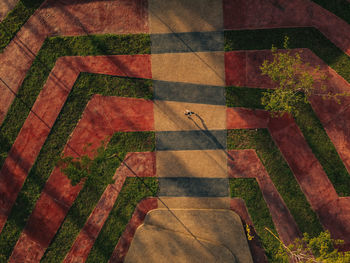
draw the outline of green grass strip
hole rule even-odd
[[[252,178],[235,178],[230,180],[230,193],[231,197],[238,197],[244,200],[254,225],[257,235],[253,237],[258,239],[263,247],[268,258],[269,262],[278,262],[275,256],[277,251],[279,247],[279,242],[263,228],[267,227],[276,233],[274,225],[271,216],[256,179]]]
[[[225,47],[226,51],[244,49],[270,49],[272,44],[282,49],[284,36],[290,36],[290,48],[309,48],[334,69],[345,79],[350,83],[350,58],[335,46],[316,30],[312,28],[293,28],[289,29],[248,30],[240,31],[231,31],[225,32]],[[299,116],[295,117],[296,122],[301,130],[309,145],[316,157],[319,161],[340,196],[350,196],[350,177],[341,159],[319,120],[309,104],[301,107]],[[255,108],[263,108],[261,104],[262,89],[256,89],[232,87],[227,90],[228,94],[227,99],[228,106]]]
[[[305,27],[307,28],[292,28],[270,29],[249,30],[229,31],[225,31],[224,35],[225,37],[225,51],[242,50],[252,50],[271,49],[272,44],[279,48],[283,48],[283,44],[284,36],[289,36],[289,48],[308,48],[311,50],[327,64],[335,70],[340,75],[350,83],[350,57],[337,47],[321,33],[317,29]]]
[[[151,88],[151,80],[132,79],[101,75],[97,75],[86,73],[82,73],[75,84],[46,141],[18,196],[15,204],[0,236],[0,262],[6,262],[26,223],[38,199],[46,181],[55,165],[56,160],[62,151],[64,146],[77,123],[87,103],[90,99],[92,95],[96,93],[108,96],[134,97],[151,99],[153,95]]]
[[[20,0],[12,10],[6,16],[1,23],[0,28],[0,54],[3,50],[9,43],[20,29],[34,12],[41,4],[44,0]]]
[[[350,177],[332,142],[329,138],[318,118],[309,104],[303,104],[299,109],[299,115],[294,117],[297,124],[301,130],[307,142],[329,178],[337,192],[341,196],[350,196]],[[262,93],[267,90],[263,89],[259,89],[240,87],[227,87],[227,103],[228,107],[242,107],[256,109],[263,109],[261,102]]]
[[[23,124],[29,113],[29,110],[33,105],[57,59],[62,56],[76,56],[99,55],[114,55],[150,54],[150,40],[149,35],[141,34],[135,35],[100,35],[72,37],[55,37],[46,39],[42,47],[28,72],[18,93],[19,98],[15,98],[0,129],[0,167],[1,167],[7,155]]]
[[[302,232],[306,232],[315,237],[322,229],[322,228],[316,215],[311,209],[294,176],[279,150],[272,139],[267,129],[258,129],[257,131],[253,130],[229,130],[227,144],[229,149],[255,149],[257,154],[268,173],[276,188],[282,197],[294,218],[299,228]]]
[[[153,196],[158,190],[158,182],[156,178],[143,178],[144,182],[150,187],[146,188],[138,178],[127,178],[125,183],[111,212],[91,250],[86,262],[88,263],[103,262],[108,262],[117,243],[132,215],[139,201],[149,196]]]
[[[56,235],[53,241],[48,248],[41,262],[61,262],[73,244],[73,243],[80,231],[83,227],[88,217],[91,213],[98,202],[105,189],[110,182],[111,178],[120,164],[119,160],[115,158],[111,158],[104,163],[101,169],[102,171],[97,174],[91,175],[94,183],[86,183],[68,213],[64,221]],[[123,160],[128,152],[135,152],[154,151],[154,132],[132,132],[126,133],[120,132],[114,134],[106,150],[107,156],[110,156],[116,153]],[[146,193],[142,192],[143,193],[131,193],[131,195],[136,194],[143,196]],[[146,191],[148,195],[152,194]]]
[[[314,2],[337,16],[341,18],[345,21],[350,24],[350,3],[346,0],[331,0],[333,1],[325,0],[311,0]]]

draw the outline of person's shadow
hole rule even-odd
[[[230,155],[226,149],[226,147],[220,143],[216,137],[209,131],[207,126],[204,120],[201,116],[196,113],[194,113],[190,115],[187,115],[188,119],[189,119],[195,124],[197,128],[203,132],[206,136],[214,142],[217,147],[225,152],[228,158],[232,161],[234,161],[234,158]],[[202,126],[202,128],[197,122],[192,116],[197,117],[200,122]]]

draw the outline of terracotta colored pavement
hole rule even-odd
[[[350,131],[349,127],[350,119],[350,97],[343,97],[340,104],[332,100],[324,100],[319,96],[314,96],[311,100],[311,105],[321,122],[328,135],[335,147],[349,173],[350,173]],[[271,52],[268,50],[263,50],[259,51],[245,51],[229,52],[225,53],[226,81],[226,85],[233,85],[260,88],[270,88],[274,86],[267,76],[262,76],[259,67],[265,59],[271,59]],[[324,83],[328,88],[331,93],[341,93],[346,91],[350,91],[350,84],[345,80],[313,53],[308,49],[297,49],[294,51],[302,51],[302,57],[304,62],[308,62],[311,66],[315,65],[319,65],[322,72],[326,74],[328,78]]]
[[[230,150],[229,153],[233,158],[228,158],[228,172],[230,177],[241,178],[256,178],[266,203],[268,207],[273,221],[280,238],[284,243],[289,244],[293,242],[297,238],[301,237],[301,233],[298,228],[291,214],[279,193],[278,192],[264,167],[256,154],[255,150]]]
[[[301,132],[297,125],[292,118],[288,116],[278,118],[270,118],[267,123],[267,126],[273,139],[279,148],[297,180],[311,207],[317,214],[323,226],[331,232],[333,238],[345,240],[345,247],[348,247],[350,243],[350,198],[346,197],[339,197],[319,162],[313,154]],[[228,120],[237,116],[244,119],[244,112],[247,112],[247,118],[251,118],[255,110],[246,110],[244,111],[240,108],[232,108],[227,111],[227,116]],[[252,165],[244,169],[237,165],[231,169],[238,169],[245,172],[256,168]],[[240,126],[238,124],[229,126],[228,129],[240,129]],[[261,128],[260,118],[258,122],[258,127],[251,126],[248,128]],[[258,179],[258,182],[264,196],[264,191]],[[243,129],[247,126],[244,120],[242,124]],[[269,187],[273,186],[272,182],[267,185]],[[270,201],[266,201],[270,209]]]
[[[300,130],[292,118],[288,117],[283,118],[272,118],[268,124],[268,128],[273,138],[287,162],[312,208],[317,214],[323,226],[331,232],[333,238],[339,239],[343,239],[347,245],[350,244],[350,198],[339,198],[333,186],[329,180],[321,165],[313,154]]]
[[[64,150],[66,156],[74,156],[86,154],[92,156],[92,151],[100,145],[101,141],[111,136],[114,132],[121,131],[146,131],[153,130],[153,102],[142,99],[111,97],[104,97],[99,95],[95,95],[88,104],[81,119],[75,129]],[[70,180],[62,173],[59,167],[56,167],[51,174],[33,211],[16,245],[10,258],[9,262],[38,262],[55,235],[82,186],[82,183],[74,187],[70,184]],[[91,144],[91,149],[84,149],[87,144]],[[33,253],[27,253],[29,248]]]
[[[116,179],[114,184],[108,186],[101,197],[98,203],[80,232],[70,250],[63,261],[65,263],[72,262],[85,262],[93,245],[110,213],[127,177],[132,177],[136,176],[143,177],[155,177],[155,154],[152,152],[143,152],[141,153],[128,153],[120,167],[117,170],[114,177]]]
[[[27,72],[46,38],[55,35],[79,35],[112,33],[119,34],[148,32],[148,23],[147,0],[127,0],[105,1],[63,0],[48,0],[33,14],[9,44],[0,55],[0,77],[15,93],[19,89]],[[14,98],[12,92],[0,81],[0,124],[1,124]]]
[[[256,238],[251,239],[253,240],[248,240],[248,242],[254,263],[267,263],[268,261],[264,250],[262,246],[257,237],[258,236],[256,232],[252,221],[249,215],[249,213],[245,204],[244,200],[243,200],[239,198],[233,198],[230,202],[230,209],[238,214],[240,217],[244,226],[247,224],[250,227],[251,235]]]
[[[337,16],[309,0],[293,0],[295,1],[283,0],[266,1],[256,0],[223,0],[224,6],[224,29],[250,29],[269,28],[292,27],[315,27],[327,37],[331,41],[350,56],[350,25]]]
[[[150,61],[148,55],[134,55],[129,56],[63,57],[58,59],[35,103],[19,134],[14,143],[8,155],[0,172],[0,232],[3,227],[19,192],[28,173],[35,161],[58,115],[62,108],[77,77],[80,72],[88,72],[124,76],[146,78],[151,78]]]
[[[157,198],[148,198],[141,201],[137,206],[133,215],[131,219],[127,225],[115,248],[109,261],[109,263],[120,263],[124,262],[124,259],[128,251],[137,228],[142,224],[145,218],[147,213],[150,211],[158,208],[158,202]]]
[[[0,23],[7,15],[16,5],[18,1],[19,0],[4,0],[0,2]]]

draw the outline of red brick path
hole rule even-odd
[[[27,72],[46,38],[53,35],[76,35],[99,34],[113,33],[117,34],[136,33],[148,33],[148,21],[147,0],[127,0],[105,1],[65,0],[49,0],[44,3],[30,18],[0,55],[0,78],[15,92],[17,92]],[[15,96],[0,81],[0,124],[1,124]]]
[[[57,60],[56,64],[49,76],[32,109],[36,115],[31,112],[25,122],[8,155],[0,172],[0,231],[1,231],[11,210],[13,204],[26,178],[30,169],[34,163],[60,111],[63,106],[74,83],[77,77],[80,72],[88,72],[124,76],[146,78],[151,78],[150,59],[148,55],[134,55],[132,56],[113,56],[81,57],[63,57]]]
[[[349,126],[350,120],[350,97],[341,98],[341,105],[333,100],[324,100],[319,96],[314,96],[311,100],[311,105],[324,127],[329,137],[335,146],[345,166],[350,174],[350,130]],[[258,88],[270,88],[274,86],[267,76],[262,76],[259,67],[265,59],[271,59],[271,52],[268,50],[262,50],[260,51],[237,51],[225,53],[226,81],[226,85],[234,85]],[[312,52],[307,49],[295,49],[302,51],[302,55],[303,61],[310,63],[310,65],[319,65],[321,69],[329,78],[324,82],[329,91],[334,93],[350,92],[350,85],[339,75]],[[237,71],[237,65],[242,65],[241,71]]]
[[[239,198],[232,198],[230,204],[230,209],[238,214],[240,217],[245,228],[245,224],[246,224],[250,227],[251,233],[251,234],[254,238],[252,240],[248,240],[248,242],[254,263],[267,263],[268,261],[267,257],[263,248],[257,237],[258,236],[256,232],[252,221],[249,215],[249,213],[245,204],[244,200],[243,200]]]
[[[236,30],[248,29],[277,28],[290,27],[315,27],[337,46],[350,56],[350,25],[337,16],[309,0],[275,0],[271,1],[259,0],[223,0],[224,20],[224,29],[238,29]]]
[[[91,151],[99,146],[102,140],[110,136],[115,132],[120,131],[146,131],[153,130],[153,102],[142,99],[111,97],[104,97],[99,95],[95,95],[88,104],[81,119],[75,129],[64,150],[65,155],[76,156],[76,153],[91,155]],[[83,184],[72,187],[70,181],[65,175],[61,173],[60,168],[56,167],[51,174],[33,211],[24,230],[21,235],[16,245],[10,258],[9,262],[38,262],[58,230],[68,211],[78,194]],[[87,144],[91,144],[89,150],[84,149]],[[28,249],[36,252],[34,253],[27,253]]]
[[[124,160],[124,162],[117,170],[114,177],[116,180],[114,184],[107,187],[95,208],[77,237],[73,245],[63,261],[64,263],[85,262],[91,249],[115,203],[125,181],[126,177],[134,177],[136,175],[140,177],[155,177],[155,153],[152,152],[144,153],[128,153]],[[130,171],[131,168],[133,172]]]
[[[268,207],[273,221],[280,238],[284,243],[289,244],[293,242],[297,238],[301,237],[301,233],[298,228],[291,214],[277,190],[257,155],[256,156],[255,150],[230,150],[229,153],[234,159],[228,158],[228,173],[230,177],[241,178],[256,178],[263,196]]]
[[[133,215],[126,228],[119,240],[116,246],[108,263],[122,263],[128,251],[137,228],[142,224],[145,218],[147,213],[151,210],[158,208],[158,202],[157,198],[149,198],[145,199],[138,204]]]
[[[322,225],[331,232],[333,238],[345,240],[345,247],[350,246],[350,198],[346,197],[339,197],[319,162],[313,154],[306,141],[302,133],[292,118],[288,116],[278,118],[268,118],[267,127],[273,139],[287,162],[307,199],[311,207],[317,214]],[[254,110],[243,109],[239,108],[227,109],[227,115],[228,123],[232,124],[226,128],[231,129],[238,129],[247,127],[246,121],[242,121],[242,127],[237,123],[233,125],[234,122],[228,120],[237,116],[243,120],[250,118],[254,124]],[[260,118],[255,118],[258,127],[251,125],[248,128],[263,128],[261,123],[265,119]],[[244,168],[238,166],[233,168],[244,172],[255,168],[251,166]],[[276,198],[265,198],[269,207],[275,202]],[[274,221],[277,230],[283,240],[282,235],[279,231],[275,219]],[[259,183],[264,196],[264,185]],[[268,182],[267,187],[273,186],[272,182]],[[274,212],[271,212],[272,218],[274,218]],[[264,115],[259,110],[259,115]],[[247,164],[242,161],[242,165]],[[243,117],[246,112],[246,118]]]

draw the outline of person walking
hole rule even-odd
[[[192,118],[190,117],[195,114],[195,113],[187,109],[186,109],[184,113],[188,118]]]

